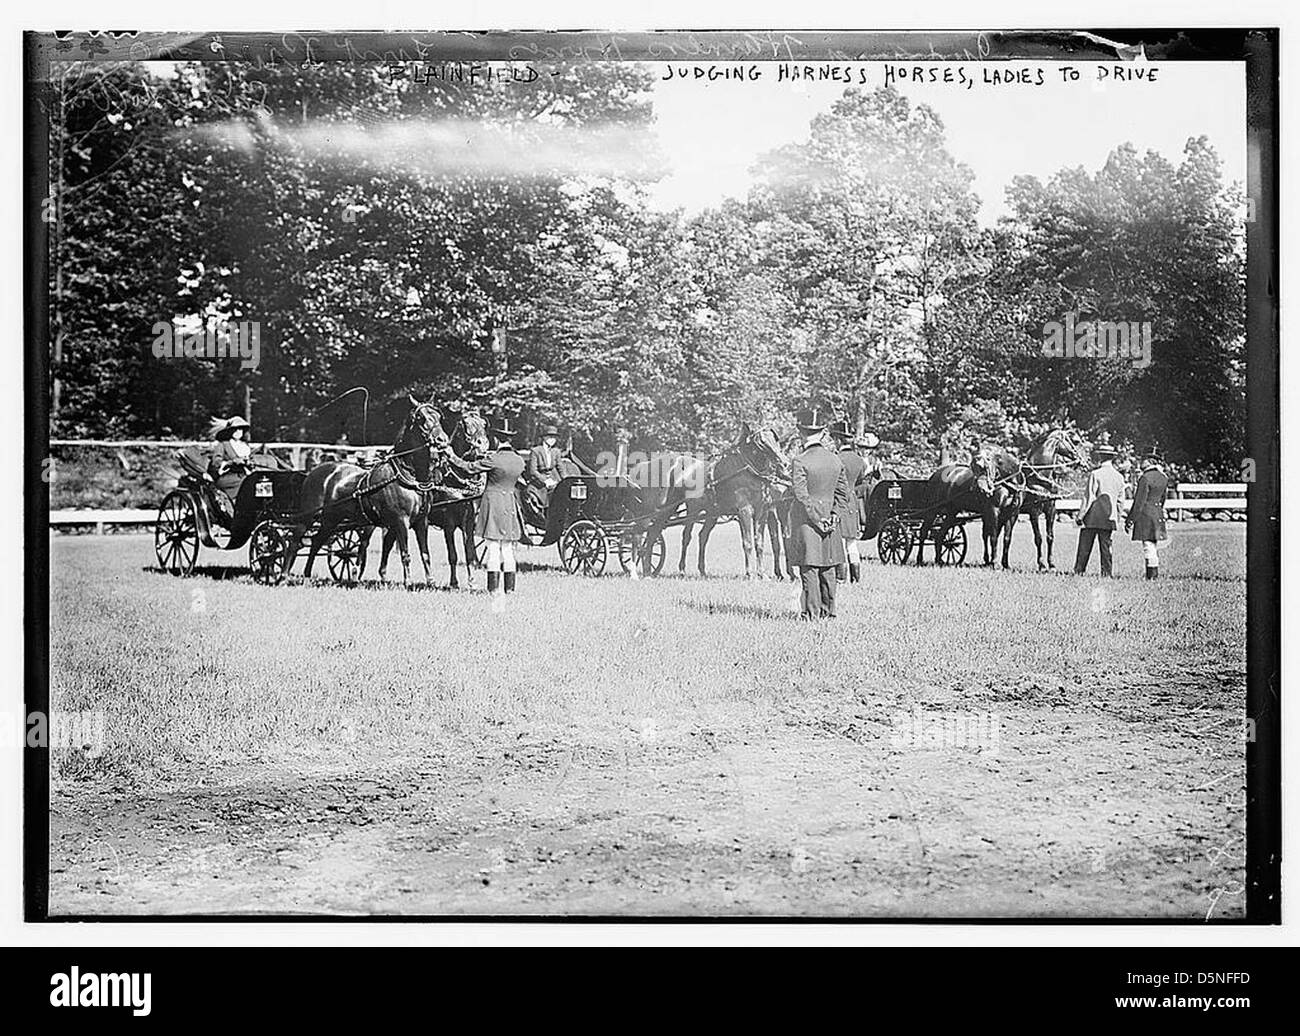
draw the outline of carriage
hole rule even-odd
[[[961,565],[968,551],[965,523],[981,517],[973,511],[957,509],[954,521],[944,520],[943,513],[952,510],[952,502],[938,499],[935,485],[928,479],[882,478],[872,489],[865,504],[866,516],[863,539],[877,539],[878,556],[883,563],[902,564],[907,562],[915,550],[919,553],[929,543],[934,545],[939,564]],[[931,526],[925,543],[920,542],[921,534],[928,522]]]
[[[655,511],[644,490],[625,476],[583,474],[566,476],[550,491],[548,504],[542,516],[525,509],[525,524],[531,546],[557,545],[562,566],[567,573],[598,576],[604,572],[611,556],[616,557],[623,573],[637,574],[643,562],[644,539]],[[650,568],[653,575],[661,572],[666,556],[666,545],[661,532],[650,546]]]
[[[201,547],[231,552],[248,544],[250,571],[258,583],[278,583],[284,579],[295,558],[288,555],[294,521],[298,519],[301,489],[307,472],[291,468],[269,453],[251,457],[254,467],[240,482],[233,494],[227,494],[213,482],[206,472],[206,459],[200,451],[190,449],[177,454],[182,468],[177,486],[163,498],[155,525],[155,551],[160,569],[175,575],[190,575],[196,566]],[[364,570],[369,530],[357,524],[339,525],[325,546],[329,572],[336,582],[344,583],[358,580]]]

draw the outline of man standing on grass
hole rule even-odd
[[[1094,541],[1099,543],[1101,573],[1103,577],[1112,577],[1112,534],[1119,524],[1125,485],[1125,480],[1113,463],[1118,452],[1110,445],[1108,434],[1102,433],[1093,452],[1093,460],[1098,464],[1089,474],[1076,523],[1080,528],[1074,573],[1080,575],[1085,574],[1091,555]]]
[[[840,566],[836,577],[842,582],[846,577],[852,583],[860,582],[861,575],[861,564],[858,541],[861,535],[862,520],[859,491],[866,474],[866,461],[854,448],[854,431],[845,418],[833,425],[831,432],[838,444],[838,457],[844,469],[849,495],[848,506],[844,507],[839,516],[840,531],[844,540],[847,568]]]
[[[847,561],[838,517],[850,504],[847,480],[842,462],[826,445],[824,439],[826,420],[823,412],[815,408],[798,413],[796,420],[803,440],[802,450],[793,459],[791,467],[793,501],[790,519],[790,537],[787,545],[788,563],[801,569],[801,618],[808,619],[835,618],[836,569]]]
[[[518,481],[525,469],[525,461],[513,446],[517,430],[510,418],[503,415],[490,424],[489,431],[493,441],[493,451],[483,460],[467,461],[456,456],[449,445],[444,448],[448,461],[466,475],[487,474],[485,490],[476,510],[475,535],[486,544],[484,566],[487,571],[487,587],[490,594],[497,598],[516,591],[517,566],[514,548],[523,535],[523,520],[517,488]]]
[[[1169,481],[1161,466],[1162,462],[1157,447],[1151,446],[1141,452],[1141,474],[1136,485],[1134,497],[1125,522],[1126,529],[1131,530],[1133,541],[1142,543],[1145,563],[1145,579],[1158,579],[1159,571],[1158,544],[1168,540],[1164,507]]]

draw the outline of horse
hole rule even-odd
[[[1024,498],[1024,483],[1023,466],[1017,458],[1005,452],[987,449],[972,460],[971,467],[975,476],[975,484],[982,523],[982,535],[984,547],[984,566],[991,567],[995,564],[999,537],[1003,543],[1001,560],[1003,569],[1009,569],[1009,553],[1014,529]]]
[[[1087,444],[1069,431],[1064,429],[1056,429],[1049,432],[1031,451],[1023,467],[1025,487],[1021,511],[1028,515],[1033,531],[1039,570],[1054,569],[1052,555],[1056,514],[1056,501],[1062,487],[1055,477],[1057,472],[1086,465],[1088,456]],[[1045,565],[1042,552],[1043,541],[1038,522],[1040,514],[1045,520],[1047,552]]]
[[[755,529],[766,522],[772,503],[771,481],[785,469],[787,461],[772,430],[742,422],[738,440],[713,462],[685,455],[674,457],[668,468],[668,482],[658,500],[644,542],[651,545],[680,510],[683,533],[678,572],[683,574],[694,525],[701,524],[697,566],[700,576],[706,575],[705,559],[709,536],[718,522],[733,514],[740,524],[746,578],[752,578],[763,566],[763,548],[761,534],[755,539]],[[629,478],[641,486],[647,486],[647,461],[629,470]],[[643,573],[651,574],[651,551],[643,552]]]
[[[941,545],[957,522],[961,513],[973,511],[983,514],[984,504],[981,493],[976,484],[976,472],[970,465],[951,463],[942,465],[932,473],[924,488],[924,515],[917,541],[916,566],[923,565],[924,546],[938,522],[940,531],[933,541],[936,564],[943,565]]]
[[[478,499],[483,494],[487,475],[467,476],[452,468],[448,470],[445,488],[455,495],[450,502],[436,504],[436,491],[428,494],[425,515],[443,530],[450,573],[449,588],[458,588],[455,534],[459,528],[465,552],[466,583],[469,588],[474,588],[473,568],[478,565],[475,532],[475,523]],[[451,447],[456,455],[466,460],[477,460],[486,456],[490,448],[486,421],[475,407],[461,409],[450,432]]]
[[[336,527],[345,521],[385,529],[385,544],[379,571],[381,582],[385,577],[392,542],[399,546],[403,569],[403,585],[410,586],[409,531],[415,530],[427,582],[432,582],[427,541],[427,493],[441,482],[445,472],[444,452],[450,441],[443,427],[441,413],[432,401],[422,403],[408,395],[410,408],[391,450],[369,469],[350,463],[330,462],[317,465],[305,476],[300,495],[301,510],[291,535],[289,557],[295,556],[314,519],[320,521],[306,561],[305,574],[308,578],[320,546],[329,542]],[[360,548],[364,555],[371,534],[367,531]]]

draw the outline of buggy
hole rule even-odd
[[[962,565],[967,552],[965,523],[980,517],[975,512],[959,509],[951,523],[940,519],[940,515],[953,507],[952,502],[937,499],[935,486],[927,479],[884,478],[872,488],[865,502],[866,517],[863,539],[876,539],[878,555],[882,562],[902,564],[907,562],[914,548],[919,553],[926,546],[918,540],[927,520],[933,521],[927,542],[934,543],[939,564]]]

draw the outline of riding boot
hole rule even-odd
[[[843,582],[848,579],[848,566],[845,564],[836,565],[835,572],[836,581]]]
[[[514,571],[508,571],[503,573],[504,593],[509,594],[514,592],[516,588],[516,577],[517,573]]]
[[[849,567],[850,579],[850,583],[859,583],[861,579],[861,567],[860,563],[850,563]]]
[[[1158,578],[1159,570],[1158,566],[1151,566],[1147,565],[1145,573],[1145,578],[1148,580],[1152,580]]]
[[[495,594],[498,590],[500,575],[498,571],[493,570],[487,573],[487,589],[490,594]]]

